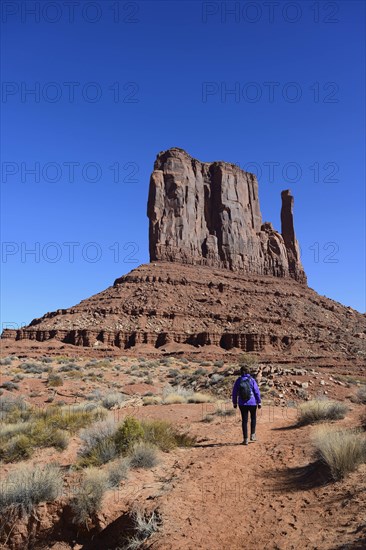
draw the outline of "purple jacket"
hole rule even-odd
[[[238,378],[234,384],[232,392],[232,399],[233,405],[237,405],[237,402],[240,406],[247,405],[256,405],[261,404],[261,399],[260,392],[258,386],[256,382],[251,376],[247,374]],[[244,402],[241,398],[239,394],[239,387],[241,379],[247,379],[250,378],[250,384],[252,391],[252,395],[248,401]]]

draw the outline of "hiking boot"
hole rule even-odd
[[[252,442],[256,441],[256,435],[254,434],[253,433],[250,437],[250,441]]]
[[[243,440],[242,445],[248,445],[248,439],[247,438]]]

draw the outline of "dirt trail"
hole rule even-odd
[[[319,475],[311,472],[311,445],[309,439],[311,428],[289,428],[295,419],[284,418],[281,409],[265,407],[261,413],[257,427],[258,441],[247,446],[240,445],[241,435],[239,419],[230,417],[210,425],[201,424],[207,434],[196,447],[189,451],[181,450],[178,469],[169,492],[160,499],[159,506],[164,519],[163,527],[153,547],[163,550],[174,549],[252,549],[263,548],[285,550],[304,548],[311,549],[360,548],[365,546],[355,544],[364,512],[366,502],[365,493],[357,494],[355,488],[366,472],[365,468],[351,475],[346,482],[324,485],[320,484]]]

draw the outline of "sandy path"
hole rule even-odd
[[[311,462],[310,428],[284,429],[293,423],[294,417],[285,418],[281,410],[267,407],[261,414],[257,427],[258,441],[247,446],[239,445],[241,432],[238,418],[230,418],[203,426],[207,436],[189,453],[181,449],[177,476],[172,481],[172,488],[159,504],[164,520],[162,531],[153,547],[164,550],[173,549],[250,549],[266,548],[284,550],[304,548],[309,549],[360,548],[363,546],[340,546],[357,538],[356,531],[362,521],[366,503],[365,494],[354,495],[354,484],[360,476],[365,475],[366,468],[354,474],[345,482],[318,487],[317,477],[307,475],[306,482],[291,484],[294,475]]]

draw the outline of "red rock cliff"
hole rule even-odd
[[[203,163],[193,158],[181,149],[173,148],[160,153],[157,157],[151,177],[148,202],[150,261],[170,261],[198,265],[205,265],[253,274],[291,277],[300,282],[306,283],[306,277],[302,266],[293,223],[293,198],[288,190],[282,193],[282,235],[274,230],[270,223],[262,223],[258,194],[258,182],[253,174],[245,172],[235,165],[223,162]]]

